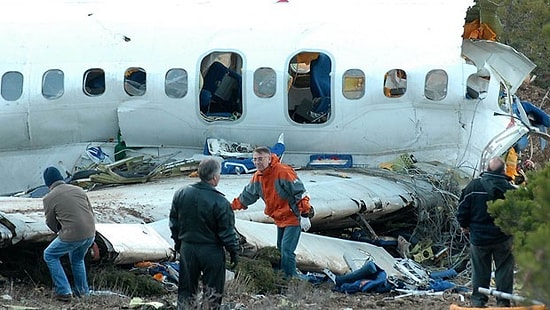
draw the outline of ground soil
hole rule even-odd
[[[250,309],[258,310],[269,309],[338,309],[344,310],[365,309],[375,309],[402,310],[406,309],[427,310],[448,309],[452,303],[465,307],[469,305],[469,299],[467,294],[448,291],[440,295],[416,295],[402,296],[403,293],[395,292],[382,294],[366,293],[345,294],[333,291],[330,282],[317,285],[302,281],[291,283],[286,293],[265,295],[245,293],[241,292],[237,289],[226,288],[226,295],[223,300],[224,309],[233,309],[237,310]],[[102,295],[92,296],[84,298],[75,298],[70,302],[64,302],[53,299],[50,289],[41,285],[35,286],[28,283],[6,282],[0,285],[0,308],[12,309],[17,306],[21,309],[87,309],[94,310],[127,309],[174,309],[177,296],[175,292],[167,293],[161,296],[141,298],[142,302],[131,308],[132,301],[136,301],[138,297],[116,295],[109,291],[102,291]],[[146,304],[153,302],[163,306],[160,308],[155,308]],[[492,296],[488,306],[494,306],[495,302]]]
[[[359,293],[348,295],[330,290],[333,285],[327,284],[314,286],[308,282],[295,284],[286,294],[257,295],[228,290],[227,295],[223,300],[225,309],[361,309],[388,309],[392,310],[413,309],[448,309],[451,303],[462,305],[467,305],[467,299],[464,303],[464,296],[454,293],[446,293],[440,296],[419,296],[397,297],[401,294],[388,293],[384,294],[371,294]],[[27,283],[8,282],[0,285],[1,298],[0,303],[0,308],[4,307],[8,309],[21,307],[17,309],[87,309],[94,310],[129,309],[133,297],[113,295],[108,294],[83,298],[75,298],[70,302],[64,302],[53,299],[50,289],[43,286],[34,286]],[[168,293],[162,296],[142,298],[144,304],[155,302],[163,305],[162,309],[175,309],[176,293]],[[133,309],[156,309],[148,306],[137,306]]]
[[[245,292],[237,285],[232,285],[228,282],[224,304],[224,309],[343,309],[347,310],[360,309],[387,309],[392,310],[415,309],[448,309],[452,303],[464,306],[469,306],[468,293],[452,291],[436,296],[419,295],[399,296],[403,293],[395,292],[382,294],[358,293],[349,295],[333,291],[330,282],[325,282],[317,286],[304,281],[290,282],[279,294],[258,295]],[[116,309],[156,309],[151,305],[130,307],[131,301],[140,296],[130,296],[131,294],[116,294],[116,289],[101,290],[101,294],[83,298],[76,298],[69,302],[56,301],[52,296],[51,287],[35,280],[33,276],[23,273],[16,276],[7,276],[0,271],[0,309],[75,309],[105,310]],[[524,85],[518,92],[519,99],[531,102],[549,113],[550,99],[543,99],[546,94],[547,90],[528,85]],[[157,302],[163,305],[162,309],[175,309],[176,292],[167,292],[160,295],[143,297],[143,303]],[[539,148],[534,150],[529,156],[538,165],[542,165],[547,162],[550,157],[548,148],[543,151]],[[495,305],[492,297],[488,306]],[[5,267],[5,262],[0,261],[0,267]]]

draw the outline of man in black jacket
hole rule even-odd
[[[202,282],[204,287],[202,300],[203,308],[212,309],[218,309],[221,305],[225,282],[225,255],[224,248],[229,252],[233,268],[237,263],[238,242],[234,226],[235,220],[231,205],[221,192],[215,189],[220,179],[221,166],[219,162],[214,159],[205,159],[199,164],[198,173],[201,181],[176,191],[173,199],[169,219],[171,236],[175,243],[175,248],[180,254],[180,265],[178,295],[178,310],[201,308],[197,299],[198,283],[202,273]]]
[[[492,260],[495,264],[495,273],[496,289],[500,291],[513,294],[513,278],[514,260],[512,252],[513,238],[503,233],[499,227],[494,224],[494,220],[487,211],[487,202],[499,199],[504,199],[504,194],[507,190],[516,188],[509,181],[505,174],[505,164],[503,160],[497,157],[490,160],[487,171],[483,172],[480,177],[473,180],[463,189],[458,208],[457,219],[464,233],[470,235],[470,256],[472,268],[472,282],[473,290],[471,298],[472,307],[485,307],[488,300],[488,296],[478,292],[479,287],[489,288],[491,277]],[[497,306],[504,307],[510,307],[510,300],[497,298]]]

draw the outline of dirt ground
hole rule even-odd
[[[236,290],[227,289],[227,296],[223,299],[224,309],[259,309],[344,309],[348,310],[359,309],[387,309],[391,310],[414,309],[448,309],[451,303],[462,305],[467,305],[467,297],[456,293],[446,293],[440,296],[413,296],[399,297],[400,293],[374,294],[359,293],[348,295],[331,290],[331,285],[327,283],[317,286],[307,282],[292,284],[286,294],[268,295],[253,295],[246,293],[240,293]],[[161,297],[147,298],[142,298],[142,303],[138,303],[136,299],[131,297],[106,294],[84,298],[76,298],[69,302],[56,301],[52,298],[50,289],[42,286],[34,286],[30,284],[13,283],[8,281],[0,285],[0,308],[5,309],[44,309],[87,309],[94,310],[131,309],[131,303],[132,299],[136,305],[132,309],[175,309],[176,293],[169,293]],[[162,304],[162,308],[155,308],[151,305],[146,304],[152,302]]]
[[[252,309],[256,310],[271,309],[337,309],[341,310],[372,309],[401,310],[405,309],[428,310],[448,309],[452,303],[465,307],[469,305],[467,294],[450,291],[429,296],[414,295],[404,296],[404,293],[394,292],[382,294],[361,293],[347,294],[333,291],[331,283],[324,283],[317,285],[302,281],[291,282],[285,294],[263,295],[256,295],[241,292],[238,288],[231,287],[230,281],[226,289],[226,295],[223,300],[223,309],[230,310],[237,310]],[[173,292],[157,297],[142,298],[116,295],[109,291],[101,291],[101,294],[83,298],[75,298],[70,302],[64,302],[53,300],[50,289],[43,286],[6,281],[0,284],[0,309],[83,309],[98,310],[131,309],[175,309],[177,294]],[[495,306],[494,296],[490,298],[489,306]]]
[[[418,310],[429,309],[448,309],[452,303],[464,306],[469,306],[469,297],[466,292],[447,291],[440,295],[419,295],[399,296],[404,293],[394,292],[382,294],[358,293],[349,295],[331,290],[332,286],[328,281],[317,286],[305,281],[296,281],[288,284],[281,294],[261,295],[256,295],[244,292],[239,286],[228,282],[224,299],[224,309],[233,309],[237,310],[248,309],[339,309],[343,310],[366,309],[382,309],[393,310],[414,309]],[[159,296],[142,298],[142,304],[135,296],[119,295],[110,290],[100,291],[95,295],[89,297],[74,299],[70,302],[60,302],[52,298],[51,288],[34,280],[32,276],[23,273],[16,277],[8,277],[0,273],[0,309],[66,309],[82,309],[99,310],[122,309],[175,309],[176,293],[172,292]],[[543,100],[547,90],[524,84],[517,93],[521,100],[529,101],[549,113],[550,98]],[[538,165],[543,165],[550,157],[548,148],[544,152],[537,148],[529,157]],[[489,306],[494,306],[494,297],[490,298]],[[0,261],[0,267],[5,262]],[[146,305],[153,302],[158,304]]]

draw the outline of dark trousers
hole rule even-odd
[[[492,265],[493,260],[495,264],[495,276],[496,288],[498,291],[513,294],[513,280],[514,260],[512,252],[513,238],[508,239],[508,240],[498,244],[483,246],[470,245],[470,253],[472,268],[472,282],[473,290],[471,300],[472,305],[476,307],[485,306],[488,300],[488,296],[478,292],[478,287],[490,288]],[[510,301],[506,299],[497,298],[497,306],[506,306],[510,305]]]
[[[221,305],[225,282],[225,253],[222,247],[217,245],[210,245],[186,243],[182,243],[180,254],[180,266],[178,290],[178,310],[185,309],[218,309]],[[203,287],[202,292],[203,295],[201,300],[197,299],[198,287],[201,274]]]

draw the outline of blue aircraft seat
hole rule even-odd
[[[550,115],[549,115],[541,109],[531,103],[527,101],[521,101],[514,95],[514,103],[512,104],[512,108],[514,112],[517,116],[520,116],[519,108],[517,106],[519,102],[522,106],[529,119],[530,125],[537,127],[541,132],[546,133],[548,128],[550,127]],[[528,143],[527,137],[525,135],[517,144],[516,151],[520,151],[527,147]],[[540,138],[540,145],[542,150],[544,150],[547,144],[547,142],[544,138]]]
[[[203,113],[207,114],[208,112],[209,105],[212,99],[212,93],[208,90],[203,88],[200,92],[200,98],[199,96],[200,102],[200,109]]]
[[[331,60],[327,55],[320,53],[317,59],[311,61],[310,70],[310,85],[313,101],[312,112],[325,114],[329,112],[330,108],[331,94],[331,83],[330,79],[331,65]]]
[[[204,82],[199,97],[201,110],[206,114],[223,112],[230,116],[235,112],[242,113],[241,98],[242,98],[241,81],[241,76],[235,72],[229,69],[219,62],[214,62],[209,68],[204,78]]]

